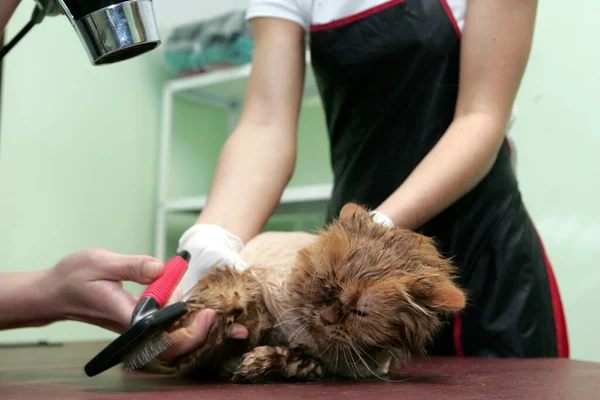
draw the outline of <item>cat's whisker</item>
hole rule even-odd
[[[360,372],[358,368],[358,361],[355,361],[354,358],[353,353],[349,348],[348,350],[348,354],[351,360],[352,360],[352,364],[351,364],[354,371],[354,373],[355,379],[359,379],[360,375]]]
[[[302,321],[300,317],[296,318],[292,318],[284,321],[277,325],[283,325],[280,329],[284,332],[289,332],[293,330],[297,330],[298,328],[297,327],[301,325],[305,325],[306,323]]]
[[[299,327],[290,335],[288,339],[289,343],[292,343],[294,338],[304,330],[308,324],[307,322]]]
[[[334,360],[336,361],[334,363],[335,367],[335,371],[339,370],[338,369],[339,355],[339,348],[337,345],[335,348],[335,356]]]
[[[358,363],[358,361],[355,361],[354,358],[353,354],[350,350],[349,348],[348,353],[352,361],[352,365],[356,366]]]
[[[375,363],[377,362],[375,358],[374,358],[369,354],[365,351],[364,350],[362,351],[358,350],[353,346],[354,347],[354,351],[357,352],[361,353]]]
[[[281,321],[272,327],[275,328],[276,328],[282,325],[292,325],[301,319],[301,317],[293,317]]]
[[[290,308],[286,310],[279,315],[278,320],[279,320],[288,313],[290,312],[297,311],[305,311],[308,309],[305,307],[296,307],[294,308]]]
[[[346,362],[346,366],[347,364],[349,368],[351,373],[353,374],[355,379],[357,379],[357,374],[355,368],[354,366],[353,368],[353,364],[348,361],[348,356],[349,350],[345,348],[343,350],[343,355]]]
[[[329,345],[319,354],[318,358],[320,359],[329,349],[333,345],[334,341],[330,341]]]
[[[274,327],[278,327],[282,325],[289,327],[287,328],[291,328],[295,326],[309,323],[309,322],[305,316],[301,315],[297,316],[291,316],[281,321],[275,325],[274,326]]]
[[[355,374],[358,379],[359,375],[362,379],[362,374],[359,373],[359,371],[358,366],[362,364],[362,361],[359,355],[357,362],[354,359],[353,351],[355,353],[355,351],[354,351],[349,350],[349,354],[352,360],[353,366],[354,367],[356,372]],[[361,364],[358,363],[360,362]]]
[[[359,359],[367,370],[376,378],[386,382],[392,382],[392,380],[378,374],[370,368],[368,364],[360,354],[360,353],[352,343],[351,346],[354,352],[355,352]],[[373,361],[376,363],[376,360],[371,356],[367,353],[363,351],[363,354],[367,356]]]
[[[431,313],[419,305],[409,296],[407,296],[407,300],[411,307],[412,307],[416,310],[420,311],[422,313],[426,316],[431,316]]]
[[[283,312],[277,319],[278,322],[274,325],[274,328],[279,326],[283,324],[287,324],[291,322],[292,321],[300,319],[303,317],[302,315],[285,319],[282,318],[288,313],[294,311],[309,311],[307,308],[303,307],[299,307],[295,308],[289,309]]]

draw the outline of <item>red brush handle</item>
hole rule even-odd
[[[158,303],[160,308],[162,308],[178,284],[188,268],[188,261],[179,254],[168,261],[165,265],[161,276],[150,285],[148,287],[141,296],[140,298],[151,297]]]

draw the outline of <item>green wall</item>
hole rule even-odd
[[[184,196],[202,195],[207,192],[221,148],[226,141],[229,129],[227,112],[219,107],[200,105],[185,99],[176,98],[173,109],[173,125],[174,137],[172,142],[169,183],[169,198]],[[327,137],[324,116],[320,103],[310,101],[301,111],[298,130],[298,153],[296,169],[290,182],[290,186],[297,186],[331,182],[332,176],[328,151],[329,142]]]
[[[600,36],[600,3],[592,0],[577,0],[576,12],[570,17],[565,17],[565,3],[557,0],[539,2],[538,23],[534,40],[534,47],[518,99],[519,113],[515,127],[515,137],[518,149],[518,174],[525,201],[543,238],[562,293],[569,331],[572,354],[574,358],[600,361],[600,346],[597,341],[600,334],[600,313],[596,310],[600,300],[600,269],[597,264],[600,257],[600,202],[600,159],[597,152],[600,147],[600,55],[596,41]]]
[[[89,247],[103,247],[116,252],[132,254],[153,254],[154,229],[161,95],[162,85],[170,76],[158,51],[124,63],[101,67],[91,66],[77,37],[66,19],[62,17],[47,19],[33,30],[5,58],[0,143],[0,272],[48,268],[67,253]],[[170,196],[202,194],[208,186],[214,163],[227,134],[226,114],[220,110],[177,101],[174,111],[176,136],[174,140]],[[320,108],[304,110],[301,118],[298,169],[293,178],[293,184],[330,181],[323,117]],[[57,341],[114,338],[114,334],[96,327],[74,322],[60,322],[47,327],[0,331],[0,342],[48,340]],[[193,221],[195,215],[186,214],[169,217],[169,251],[174,251],[178,237]],[[311,228],[321,223],[321,215],[311,215],[300,225],[288,216],[273,217],[268,229]],[[30,4],[22,3],[9,25],[6,34],[9,39],[27,22],[31,11]],[[138,293],[143,288],[130,282],[125,288]]]
[[[82,46],[65,17],[47,19],[31,31],[7,56],[5,63],[0,142],[0,271],[37,269],[49,267],[69,252],[88,247],[104,247],[116,252],[129,253],[151,253],[153,238],[158,127],[159,123],[160,86],[165,77],[158,52],[129,62],[107,67],[92,67]],[[79,323],[64,322],[41,329],[28,329],[0,332],[0,341],[53,340],[74,340],[113,337],[109,332]],[[26,23],[31,13],[33,2],[23,1],[5,33],[9,39]],[[140,290],[136,285],[126,285],[132,290]]]
[[[118,65],[100,68],[90,66],[75,34],[65,19],[52,19],[37,27],[6,58],[0,141],[0,271],[33,269],[50,266],[66,253],[89,246],[98,246],[125,253],[152,253],[160,107],[160,87],[167,75],[158,52]],[[524,198],[545,242],[561,288],[568,321],[573,358],[600,361],[600,348],[595,341],[600,332],[600,314],[593,310],[600,301],[600,272],[596,265],[600,255],[600,192],[597,174],[600,168],[596,150],[600,147],[600,99],[600,58],[595,40],[600,34],[596,21],[600,13],[600,3],[590,0],[580,0],[575,18],[564,18],[564,4],[556,0],[540,3],[533,54],[518,98],[519,113],[514,133],[518,148],[518,172]],[[176,106],[177,134],[173,147],[177,157],[173,165],[171,195],[191,195],[205,192],[212,170],[203,165],[213,165],[227,133],[226,115],[220,110],[195,106],[180,100]],[[317,108],[305,109],[301,118],[299,167],[291,184],[327,182],[331,179],[322,112]],[[44,328],[0,332],[0,342],[24,340],[80,340],[114,337],[111,333],[84,324],[63,322]],[[179,236],[196,216],[179,214],[169,217],[169,248],[172,252]],[[298,225],[288,215],[272,218],[268,228],[285,229],[294,226],[309,230],[320,223],[321,216],[311,216]],[[6,34],[11,38],[31,14],[26,2],[18,11]],[[127,285],[136,292],[140,287]]]

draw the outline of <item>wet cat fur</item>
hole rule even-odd
[[[195,312],[209,307],[218,313],[205,345],[173,362],[172,366],[180,374],[208,378],[220,377],[237,381],[252,382],[339,377],[361,379],[386,376],[390,361],[402,366],[415,355],[422,355],[426,345],[439,328],[441,315],[460,311],[465,305],[465,293],[453,282],[454,266],[439,254],[432,240],[414,232],[396,228],[387,228],[373,222],[367,210],[351,202],[343,208],[339,218],[316,235],[304,233],[264,233],[248,243],[242,255],[251,267],[241,274],[231,269],[218,270],[199,282],[192,297],[188,300],[190,311],[173,329],[183,326]],[[225,332],[234,321],[248,327],[248,340],[226,339]]]

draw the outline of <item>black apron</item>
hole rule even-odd
[[[355,202],[374,208],[394,192],[438,141],[452,122],[457,98],[460,49],[460,32],[444,0],[408,0],[391,4],[345,23],[334,23],[311,30],[310,43],[313,68],[324,106],[330,142],[334,187],[327,214],[327,222],[337,216],[345,202]],[[490,172],[477,186],[453,205],[418,229],[424,234],[435,238],[443,254],[453,259],[460,269],[460,284],[468,291],[469,303],[465,310],[449,319],[429,350],[431,355],[455,355],[497,357],[568,357],[567,333],[558,290],[540,240],[523,203],[510,158],[510,148],[505,141]]]

